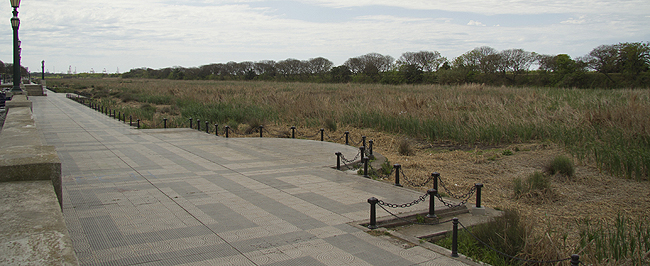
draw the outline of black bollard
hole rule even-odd
[[[438,190],[438,180],[439,182],[440,173],[436,172],[434,172],[431,174],[434,180],[433,187],[436,190]]]
[[[481,190],[483,186],[483,184],[481,183],[477,183],[475,184],[476,190],[476,208],[481,208]]]
[[[214,124],[215,128],[215,135],[218,136],[218,124]]]
[[[292,134],[292,138],[295,138],[295,133],[296,127],[294,126],[291,127]]]
[[[208,128],[209,122],[207,121],[205,121],[205,129],[206,133],[209,133],[209,126]]]
[[[362,146],[366,147],[366,136],[362,136]]]
[[[341,159],[342,153],[340,152],[336,152],[335,155],[337,156],[337,160],[336,169],[339,170],[341,169],[341,165],[340,161],[341,163]]]
[[[368,171],[368,166],[369,158],[367,157],[363,157],[362,160],[364,164],[364,174],[363,176],[367,178],[369,178]]]
[[[193,125],[192,120],[194,119],[190,118],[189,119],[189,128],[193,128]]]
[[[349,132],[347,131],[344,132],[345,136],[345,144],[348,145],[349,145]]]
[[[264,126],[262,125],[260,125],[259,128],[260,138],[264,137],[263,136],[263,130]]]
[[[459,257],[458,252],[458,222],[459,224],[458,218],[454,217],[452,220],[453,225],[452,236],[452,250],[451,257]]]
[[[373,140],[369,140],[369,156],[370,158],[374,158],[373,151],[373,142],[374,142]]]
[[[139,130],[140,126],[140,119],[137,119],[137,127]]]
[[[320,130],[320,140],[323,141],[324,141],[324,130],[322,127]]]
[[[393,167],[394,167],[395,175],[395,184],[393,185],[401,187],[403,186],[400,183],[400,171],[401,165],[399,164],[394,164]]]
[[[377,198],[373,197],[372,197],[367,200],[367,202],[371,205],[370,210],[370,222],[368,226],[369,229],[377,229],[376,216],[376,205],[379,201]]]
[[[580,262],[579,258],[581,257],[577,254],[573,254],[572,256],[571,254],[571,262],[570,260],[571,266],[579,266]]]
[[[429,204],[429,211],[426,217],[429,218],[437,218],[437,216],[435,214],[435,197],[437,194],[437,190],[433,189],[429,189],[427,192],[427,195],[428,193],[430,199]]]
[[[125,122],[126,122],[125,119],[125,115],[127,114],[123,113],[122,116],[122,121]]]
[[[168,128],[167,127],[167,118],[163,118],[164,124],[164,129]]]
[[[226,125],[225,128],[225,137],[228,138],[229,136],[229,131],[230,127]]]
[[[129,125],[132,126],[132,117],[130,114],[130,120]]]
[[[197,130],[200,131],[201,130],[200,127],[200,119],[198,119],[196,120],[197,126]]]

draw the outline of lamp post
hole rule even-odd
[[[11,5],[14,9],[13,14],[14,15],[11,19],[11,23],[13,30],[14,62],[13,61],[14,72],[14,76],[12,92],[15,94],[22,91],[20,87],[21,78],[20,59],[18,31],[20,23],[18,16],[18,12],[17,10],[20,4],[20,0],[10,0]]]

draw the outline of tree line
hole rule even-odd
[[[404,52],[398,59],[377,53],[371,53],[347,59],[341,66],[336,66],[328,59],[321,57],[306,60],[290,59],[276,61],[272,60],[218,63],[189,68],[173,67],[160,69],[138,68],[122,74],[122,78],[139,78],[205,80],[256,80],[322,82],[338,83],[346,82],[397,84],[448,84],[481,83],[493,85],[538,86],[592,88],[643,87],[650,86],[650,42],[636,42],[598,46],[586,55],[574,59],[566,54],[551,55],[539,54],[521,49],[509,49],[500,51],[486,46],[476,48],[450,60],[444,57],[437,51]]]

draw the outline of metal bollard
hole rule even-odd
[[[365,147],[363,146],[361,146],[359,147],[361,159],[362,159],[362,161],[365,156]]]
[[[260,138],[264,137],[263,136],[263,130],[264,126],[262,125],[259,126],[260,132],[259,131],[260,135]]]
[[[229,131],[230,127],[226,125],[225,128],[225,137],[228,138],[229,136]]]
[[[476,208],[481,208],[481,190],[483,186],[483,184],[481,183],[477,183],[475,184],[476,190]]]
[[[577,254],[573,254],[572,256],[571,254],[571,261],[570,259],[571,266],[579,266],[580,262],[579,258],[581,257]]]
[[[348,145],[349,145],[349,131],[346,131],[344,132],[345,136],[345,144]]]
[[[374,158],[373,151],[373,142],[374,142],[373,140],[369,140],[369,156],[370,158]]]
[[[437,190],[433,189],[429,189],[427,192],[427,195],[428,193],[430,199],[429,204],[429,211],[426,217],[429,218],[437,218],[436,214],[435,213],[435,197],[437,194]]]
[[[362,144],[364,147],[368,147],[366,145],[366,136],[362,136]]]
[[[395,175],[395,184],[393,185],[401,187],[403,186],[400,183],[400,173],[399,173],[401,166],[400,164],[394,164],[393,167],[394,167]]]
[[[167,127],[167,118],[163,118],[164,124],[164,129],[168,128]]]
[[[129,125],[132,126],[132,117],[130,114],[130,118]]]
[[[137,127],[139,130],[140,126],[140,119],[137,119]]]
[[[371,205],[370,210],[370,222],[368,226],[369,229],[377,229],[376,216],[376,205],[379,201],[377,198],[373,197],[372,197],[367,200],[367,202]]]
[[[200,127],[200,119],[198,119],[196,120],[197,126],[197,130],[200,131],[201,130]]]
[[[121,115],[123,116],[122,121],[125,122],[126,122],[125,117],[126,114],[124,113]]]
[[[215,135],[218,136],[218,124],[214,124],[215,128]]]
[[[342,153],[340,152],[336,152],[335,155],[337,156],[337,160],[336,169],[339,170],[341,169],[341,159]]]
[[[434,172],[431,174],[434,179],[433,188],[436,190],[438,190],[438,183],[440,175],[440,173],[436,172]]]
[[[459,224],[458,218],[454,217],[452,220],[453,225],[452,236],[452,250],[451,257],[459,257],[458,252],[458,222]]]
[[[207,121],[205,121],[205,129],[206,133],[209,133],[209,126],[208,128],[209,122]]]
[[[324,139],[324,130],[322,127],[320,130],[320,141],[323,141]]]
[[[367,178],[369,178],[368,173],[368,166],[369,158],[367,157],[363,157],[362,160],[364,164],[364,174],[363,176]]]
[[[194,119],[190,118],[189,119],[189,128],[193,128],[192,121]]]
[[[113,116],[114,120],[116,116],[116,112],[114,109],[113,111]]]
[[[295,138],[295,133],[296,127],[294,126],[291,127],[292,133],[292,138]]]

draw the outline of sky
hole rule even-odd
[[[437,51],[450,60],[476,47],[487,46],[500,50],[517,48],[541,54],[568,54],[574,58],[585,55],[599,45],[627,42],[650,42],[650,0],[352,0],[100,0],[23,0],[18,11],[21,22],[19,34],[22,48],[21,64],[34,72],[41,72],[41,61],[45,61],[47,72],[66,73],[70,70],[77,73],[92,72],[122,73],[134,68],[196,67],[213,63],[294,59],[304,60],[323,56],[337,65],[343,64],[347,59],[374,52],[399,58],[403,52]],[[0,29],[0,61],[13,64],[12,30],[10,22],[12,8],[8,0],[0,8],[5,24]]]

